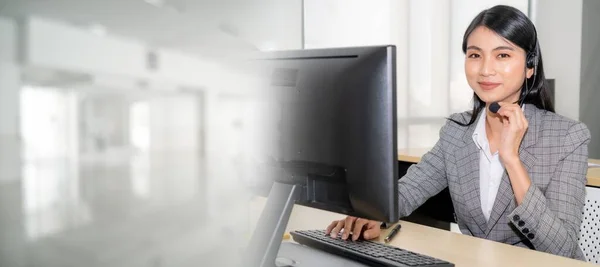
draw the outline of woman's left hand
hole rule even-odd
[[[503,128],[499,148],[499,155],[504,164],[511,163],[519,160],[519,147],[528,128],[528,122],[523,113],[522,109],[519,105],[511,103],[503,103],[499,103],[501,107],[496,114],[502,116]]]

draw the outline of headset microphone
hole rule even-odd
[[[497,103],[499,102],[494,102],[489,105],[489,110],[493,113],[497,113],[501,106]]]

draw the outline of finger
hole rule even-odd
[[[519,120],[519,124],[518,124],[520,128],[525,129],[528,127],[528,123],[527,118],[526,118],[522,107],[517,105],[513,105],[515,106],[512,108],[517,116],[518,120]]]
[[[517,106],[512,104],[507,104],[503,106],[501,106],[497,113],[501,115],[504,114],[506,114],[508,112],[514,112],[521,109]]]
[[[364,231],[363,236],[364,239],[373,239],[379,237],[381,230],[379,227],[379,226],[378,222],[374,221],[369,221],[369,222],[367,225],[367,230]]]
[[[337,238],[338,234],[343,227],[344,225],[344,220],[339,220],[336,225],[332,230],[330,234],[331,237],[333,238]]]
[[[352,233],[352,240],[354,241],[358,240],[358,239],[360,235],[363,230],[363,228],[368,222],[368,220],[360,218],[355,221]]]
[[[338,223],[338,221],[335,221],[331,222],[329,226],[327,228],[325,234],[328,235],[330,234],[333,229]]]
[[[522,122],[522,127],[523,125],[524,129],[527,129],[528,127],[528,121],[523,112],[521,110],[519,117],[520,117]]]
[[[518,107],[514,108],[515,119],[517,123],[519,129],[522,130],[526,128],[527,128],[527,119],[526,119],[522,109],[519,105]]]
[[[349,216],[345,219],[344,232],[342,236],[342,239],[346,240],[349,236],[353,228],[353,225],[356,220],[356,217]]]
[[[508,109],[504,109],[504,110],[501,109],[496,113],[501,116],[502,121],[505,126],[510,126],[510,117],[511,113]]]
[[[509,119],[512,125],[514,130],[518,130],[522,128],[522,121],[519,115],[518,109],[511,109],[509,113]]]
[[[510,126],[509,120],[505,118],[505,119],[502,120],[503,127],[505,128],[509,128]]]
[[[514,129],[520,129],[523,125],[520,113],[522,113],[519,108],[510,107],[506,107],[506,108],[502,107],[498,112],[501,116],[507,118]]]

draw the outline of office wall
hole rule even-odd
[[[74,111],[75,114],[80,113],[81,119],[79,123],[79,138],[72,141],[80,141],[79,150],[80,154],[98,154],[107,153],[107,151],[124,150],[128,148],[130,144],[129,135],[130,126],[129,117],[129,109],[130,101],[124,97],[117,95],[93,95],[79,94],[79,111]]]
[[[305,48],[337,47],[342,47],[368,45],[379,45],[389,43],[396,40],[391,40],[391,34],[398,25],[392,25],[391,20],[397,10],[390,10],[392,0],[378,0],[370,1],[352,0],[348,1],[338,0],[319,1],[317,0],[306,0],[304,5],[305,7]]]
[[[573,119],[579,119],[580,103],[580,98],[582,47],[582,0],[572,0],[568,1],[556,0],[541,0],[534,1],[535,17],[534,21],[538,32],[538,36],[543,57],[545,73],[547,78],[555,79],[555,97],[556,101],[555,106],[557,113]]]
[[[587,125],[592,135],[592,139],[589,148],[589,156],[592,158],[600,158],[600,121],[598,117],[600,113],[600,90],[598,89],[600,85],[600,45],[600,1],[594,0],[583,0],[582,27],[581,62],[581,81],[579,115],[580,120]]]
[[[200,121],[201,113],[197,97],[193,94],[181,94],[179,95],[170,95],[155,97],[149,100],[150,108],[150,126],[151,150],[171,152],[183,151],[187,152],[192,151],[198,152],[199,141]]]
[[[259,35],[252,36],[257,47],[262,50],[274,50],[297,49],[302,49],[302,43],[303,30],[302,19],[302,6],[303,0],[288,0],[284,1],[263,1],[265,5],[262,18],[254,18],[250,20],[251,24],[250,27],[262,27],[273,28],[269,35],[264,32]],[[260,4],[255,5],[260,7]]]

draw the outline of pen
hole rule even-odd
[[[389,243],[394,236],[398,233],[401,227],[401,224],[398,223],[391,231],[384,240],[385,243]]]

